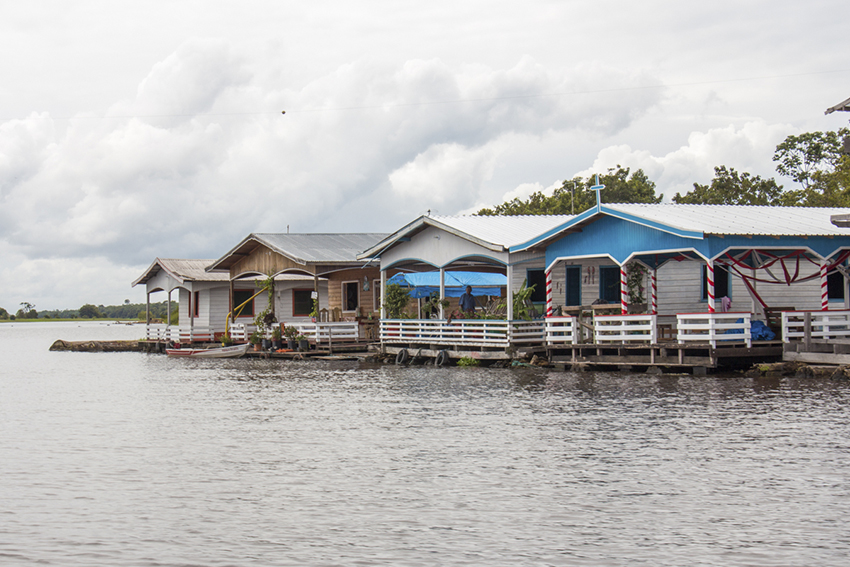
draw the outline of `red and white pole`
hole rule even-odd
[[[829,306],[828,291],[827,264],[825,259],[820,266],[821,295],[821,307],[822,311],[828,311]]]
[[[706,273],[707,279],[707,288],[708,310],[709,313],[715,313],[715,278],[714,265],[713,261],[709,261],[706,263],[707,267]]]
[[[651,304],[651,314],[656,315],[657,313],[657,270],[653,269],[650,272],[650,282]]]
[[[620,266],[620,272],[621,278],[620,283],[621,305],[621,311],[623,315],[628,314],[628,291],[627,276],[626,271],[624,266]]]
[[[546,317],[551,317],[553,314],[553,291],[552,272],[551,268],[545,272],[546,286]]]

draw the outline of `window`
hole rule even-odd
[[[715,264],[714,268],[715,280],[715,291],[714,296],[717,301],[723,297],[731,297],[731,289],[729,285],[729,273],[727,267]],[[702,265],[702,300],[707,302],[708,298],[707,270],[707,266]]]
[[[610,303],[619,304],[621,299],[620,286],[620,268],[617,266],[602,266],[599,268],[600,298],[606,303]]]
[[[565,306],[581,306],[581,266],[567,266],[566,271],[565,284],[566,282],[565,297]]]
[[[827,291],[829,300],[844,300],[845,294],[845,281],[843,276],[839,271],[835,271],[827,275]]]
[[[343,311],[355,311],[359,305],[359,281],[353,281],[351,282],[342,282],[342,301]]]
[[[195,291],[192,296],[192,316],[196,318],[199,317],[199,303],[200,293],[199,291]]]
[[[251,290],[234,290],[232,300],[232,308],[238,311],[236,317],[254,317],[254,301],[252,297],[255,293]],[[240,310],[240,306],[247,301],[247,303]]]
[[[294,289],[292,292],[292,315],[295,317],[309,317],[313,309],[312,294],[313,290],[307,289]]]
[[[545,271],[541,269],[527,269],[527,285],[530,289],[533,285],[534,287],[530,298],[533,303],[545,303],[546,299],[546,284]]]

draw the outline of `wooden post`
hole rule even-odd
[[[230,322],[231,328],[235,323],[235,306],[233,301],[234,291],[234,282],[232,278],[230,278],[229,285],[229,297],[230,311],[231,315],[230,318]],[[229,337],[230,335],[228,328],[225,328],[225,331]]]
[[[715,282],[714,261],[706,261],[706,285],[707,289],[708,311],[710,313],[715,313]]]
[[[546,291],[546,317],[552,317],[553,313],[553,294],[552,271],[551,267],[545,271]]]
[[[315,307],[316,319],[317,323],[320,319],[319,315],[321,306],[320,305],[320,300],[319,281],[318,276],[314,271],[314,291],[316,294]]]
[[[507,309],[506,316],[508,321],[512,321],[514,316],[513,309],[513,287],[512,283],[513,275],[513,266],[509,264],[506,268],[507,281],[506,292],[507,298],[506,296]]]
[[[621,307],[621,314],[628,314],[628,290],[627,275],[625,265],[620,265],[620,285]]]
[[[657,269],[652,269],[650,272],[650,280],[651,308],[651,314],[657,315]]]
[[[827,264],[827,260],[823,259],[821,263],[820,268],[821,294],[821,311],[828,311],[829,307],[828,291]]]
[[[804,314],[804,347],[806,352],[811,351],[811,340],[812,342],[811,331],[812,327],[811,322],[811,312],[807,311]]]
[[[445,268],[441,266],[440,271],[440,300],[441,302],[439,310],[439,315],[440,319],[445,319],[444,309],[442,303],[445,298]]]
[[[381,277],[380,284],[381,287],[380,292],[380,318],[382,319],[386,318],[386,311],[385,307],[386,297],[386,283],[387,277],[386,270],[381,269],[380,273]]]

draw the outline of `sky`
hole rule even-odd
[[[850,3],[838,1],[667,1],[431,0],[196,1],[34,0],[0,6],[0,306],[14,313],[26,301],[40,310],[145,301],[144,286],[130,286],[156,258],[219,258],[252,232],[392,232],[423,214],[458,215],[559,186],[562,181],[620,165],[645,171],[665,200],[710,181],[718,164],[772,178],[789,188],[795,183],[776,174],[771,156],[787,135],[846,127],[849,113],[824,114],[824,110],[850,96]]]

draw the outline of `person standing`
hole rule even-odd
[[[475,309],[475,299],[472,294],[472,290],[471,286],[466,286],[465,293],[461,295],[459,301],[459,305],[462,311],[466,313],[474,313]]]

